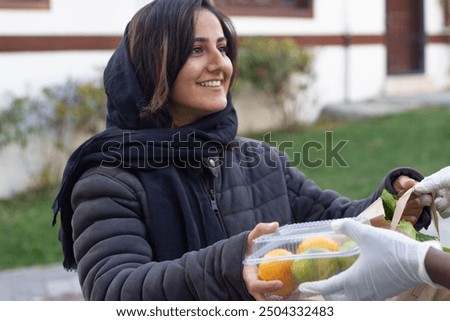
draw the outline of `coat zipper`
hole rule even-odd
[[[228,236],[225,227],[220,211],[217,204],[216,195],[214,184],[214,177],[211,177],[209,181],[208,192],[208,194],[210,202],[213,212],[216,216],[218,220],[222,230],[225,235]]]

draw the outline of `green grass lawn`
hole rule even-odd
[[[52,227],[52,215],[51,206],[57,189],[48,187],[28,191],[10,200],[0,202],[0,269],[43,264],[61,262],[62,256],[59,243],[57,238],[58,230],[56,227]]]
[[[439,109],[428,108],[380,118],[362,120],[344,123],[322,123],[296,132],[272,133],[271,140],[281,147],[291,144],[296,147],[285,149],[295,163],[308,177],[312,179],[322,188],[333,189],[350,198],[362,198],[367,196],[376,189],[383,178],[391,169],[398,167],[412,167],[427,175],[445,166],[450,165],[450,109]],[[305,161],[298,152],[311,145],[313,146]],[[330,157],[333,146],[338,152],[340,159]],[[321,159],[323,163],[319,166],[310,166]],[[346,142],[341,149],[336,148],[340,142]],[[327,138],[325,132],[329,132],[328,136],[332,136],[332,141]],[[331,148],[326,148],[328,139]],[[253,137],[261,138],[261,135]],[[339,164],[336,159],[340,160]]]
[[[333,189],[350,198],[361,198],[367,196],[376,189],[386,173],[395,167],[404,166],[414,167],[426,175],[450,164],[450,109],[438,109],[429,108],[391,116],[345,123],[322,123],[293,132],[272,132],[271,141],[278,146],[285,147],[285,150],[302,170],[321,187]],[[57,235],[57,228],[51,226],[52,216],[51,205],[55,196],[56,188],[46,188],[30,191],[18,196],[11,200],[0,202],[0,269],[50,263],[61,262],[61,253]],[[338,157],[330,157],[330,151],[342,142],[346,142],[344,146],[336,151]],[[254,138],[262,139],[263,134],[253,134]],[[326,138],[326,131],[333,139]],[[317,161],[324,161],[318,167]]]

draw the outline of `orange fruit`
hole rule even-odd
[[[262,280],[268,281],[275,280],[279,280],[283,282],[283,287],[278,290],[273,292],[273,295],[286,296],[292,293],[296,287],[296,285],[292,277],[291,272],[292,260],[280,260],[278,261],[266,261],[259,264],[258,271],[258,277]],[[269,258],[274,257],[291,255],[292,253],[290,251],[283,249],[274,249],[265,254],[262,258]]]
[[[297,248],[296,253],[299,254],[310,248],[314,247],[315,248],[321,248],[331,252],[338,251],[339,251],[340,248],[338,243],[332,239],[328,237],[322,236],[315,236],[307,238],[306,238],[299,244]]]

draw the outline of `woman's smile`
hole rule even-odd
[[[200,82],[199,85],[203,87],[220,87],[222,83],[220,80],[212,80],[210,81]]]

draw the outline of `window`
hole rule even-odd
[[[50,0],[0,0],[0,9],[49,9],[50,7]]]
[[[299,17],[313,17],[313,0],[216,0],[215,2],[219,8],[221,8],[227,15],[241,15],[264,16],[276,16]]]

